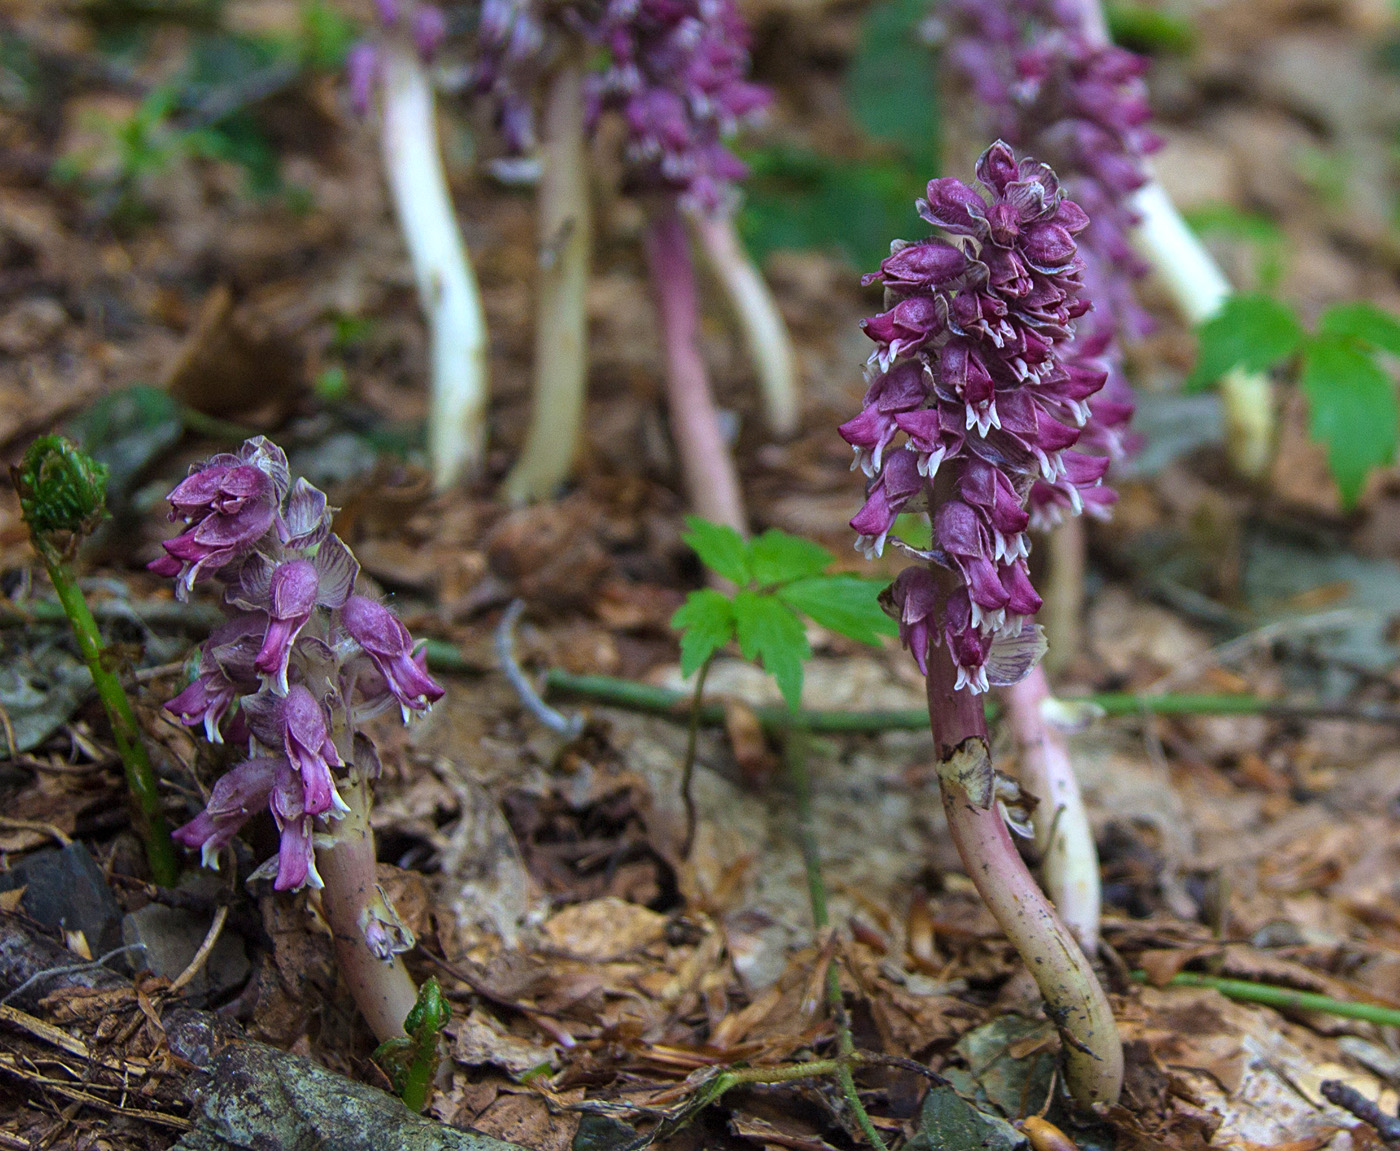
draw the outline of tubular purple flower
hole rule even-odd
[[[266,806],[279,772],[288,770],[286,761],[280,757],[251,759],[230,770],[215,783],[204,811],[198,816],[175,831],[172,837],[188,848],[200,848],[202,866],[217,869],[217,856],[251,817]]]
[[[1032,488],[1039,482],[1046,490],[1045,505],[1094,506],[1107,460],[1072,451],[1088,399],[1102,386],[1106,375],[1094,362],[1066,363],[1062,358],[1088,305],[1081,297],[1083,267],[1074,240],[1089,224],[1081,209],[1065,197],[1053,172],[997,142],[976,165],[981,191],[950,178],[932,181],[920,211],[952,238],[894,245],[894,253],[868,281],[883,283],[890,307],[863,327],[875,342],[863,411],[840,429],[871,478],[865,505],[850,523],[866,555],[880,554],[901,512],[931,510],[934,547],[927,553],[897,545],[945,570],[946,592],[928,567],[900,575],[887,602],[918,665],[925,670],[929,643],[946,642],[957,671],[956,690],[982,691],[1028,673],[1044,646],[1030,617],[1042,606],[1027,571]],[[927,254],[900,260],[911,250]]]
[[[283,736],[283,746],[288,760],[302,781],[302,814],[309,816],[328,814],[339,816],[347,810],[336,789],[331,768],[345,766],[330,736],[324,708],[305,686],[299,684],[292,687],[278,709],[278,718]]]
[[[405,627],[389,610],[373,600],[360,596],[351,596],[342,608],[341,619],[348,634],[365,651],[384,678],[390,690],[401,706],[405,723],[410,710],[426,712],[445,692],[414,659],[412,638]]]
[[[311,617],[317,601],[318,578],[315,566],[310,560],[296,560],[278,566],[271,575],[268,602],[269,625],[262,645],[255,659],[255,667],[262,675],[274,678],[280,690],[285,695],[288,691],[287,672],[293,642]]]
[[[280,841],[274,890],[298,890],[306,886],[318,889],[325,886],[315,865],[312,817],[305,812],[302,782],[290,765],[283,761],[283,766],[277,772],[270,799],[270,808],[280,832]]]
[[[266,617],[260,613],[241,613],[215,629],[202,647],[198,674],[195,680],[164,706],[185,726],[203,725],[207,739],[216,744],[224,742],[219,726],[238,694],[257,690],[257,678],[253,664],[260,638],[266,628]]]

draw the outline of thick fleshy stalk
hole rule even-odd
[[[955,688],[956,671],[945,644],[928,652],[928,696],[931,727],[939,762],[940,789],[950,832],[968,873],[983,900],[1025,962],[1044,998],[1047,1012],[1061,1033],[1066,1086],[1077,1101],[1091,1107],[1117,1104],[1123,1080],[1123,1050],[1110,1005],[1085,954],[1036,883],[1015,848],[998,805],[982,701],[964,689]]]
[[[405,1035],[404,1022],[417,1000],[417,990],[397,952],[384,959],[374,953],[367,940],[367,930],[384,906],[383,894],[376,881],[376,858],[373,834],[368,822],[368,789],[361,774],[345,794],[349,810],[336,826],[333,844],[316,851],[316,865],[324,884],[321,896],[322,909],[333,936],[339,971],[368,1025],[380,1042]]]
[[[486,324],[480,296],[456,220],[438,144],[434,97],[428,75],[414,48],[395,39],[386,42],[382,63],[382,147],[387,176],[401,230],[410,255],[422,307],[429,326],[431,372],[428,441],[435,487],[442,491],[469,475],[480,465],[484,448],[488,377]]]
[[[1132,202],[1141,219],[1133,240],[1150,263],[1183,317],[1194,326],[1214,318],[1234,291],[1207,249],[1182,217],[1161,185],[1154,181],[1137,191]],[[1273,456],[1277,421],[1272,385],[1267,375],[1234,368],[1218,382],[1225,413],[1227,449],[1232,466],[1245,478],[1258,478],[1265,473]]]
[[[747,536],[748,527],[734,462],[725,442],[698,341],[698,306],[696,284],[684,225],[673,202],[658,206],[647,227],[645,245],[653,292],[660,312],[670,421],[685,488],[692,508],[701,518],[730,526]]]
[[[713,215],[698,215],[696,225],[703,253],[727,294],[760,383],[766,421],[772,433],[784,439],[796,433],[801,413],[795,356],[790,334],[769,287],[743,247],[730,212]]]
[[[1051,695],[1045,671],[1039,665],[1021,682],[1004,690],[1007,718],[1018,747],[1021,784],[1040,801],[1032,819],[1036,846],[1041,858],[1041,882],[1057,911],[1089,956],[1098,951],[1101,902],[1099,861],[1092,830],[1064,734],[1046,721],[1041,706]]]
[[[586,301],[592,230],[584,136],[583,77],[581,67],[571,62],[555,72],[546,96],[542,126],[542,169],[538,196],[539,232],[539,272],[532,416],[522,453],[504,485],[508,501],[518,503],[549,498],[569,475],[579,450],[586,389],[587,363]]]

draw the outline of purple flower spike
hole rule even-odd
[[[442,9],[435,4],[420,4],[415,11],[412,20],[412,34],[415,47],[425,63],[431,63],[447,35],[447,19]]]
[[[349,48],[345,63],[351,106],[357,115],[363,117],[368,115],[371,108],[375,87],[379,80],[381,63],[378,47],[366,41],[358,41]]]
[[[950,178],[932,181],[919,212],[943,229],[943,236],[915,244],[896,244],[878,272],[864,278],[885,286],[889,308],[862,326],[877,346],[870,359],[863,411],[839,429],[870,475],[866,503],[851,522],[860,551],[879,555],[900,512],[932,511],[932,548],[925,553],[900,542],[900,549],[946,570],[940,578],[928,565],[903,571],[889,592],[889,607],[918,666],[926,673],[929,644],[946,642],[957,671],[957,688],[974,692],[1015,681],[1028,672],[1044,647],[1031,618],[1042,605],[1026,570],[1033,505],[1039,515],[1065,504],[1077,512],[1087,506],[1085,491],[1097,492],[1108,460],[1069,450],[1081,437],[1076,425],[1107,376],[1092,358],[1069,358],[1077,319],[1088,309],[1075,237],[1089,226],[1083,210],[1065,198],[1054,172],[997,141],[977,162],[980,189]]]
[[[343,607],[341,617],[347,632],[366,652],[386,681],[391,692],[401,705],[405,723],[410,710],[425,711],[444,694],[444,689],[432,679],[413,657],[413,641],[406,628],[387,608],[365,597],[352,595]]]
[[[286,761],[280,758],[254,758],[230,770],[215,783],[205,810],[193,820],[173,832],[172,837],[186,847],[201,849],[201,865],[217,869],[217,855],[234,837],[246,821],[266,806],[278,773],[287,769]]]
[[[253,757],[217,782],[206,810],[176,833],[182,844],[200,847],[207,862],[212,859],[259,806],[268,805],[282,834],[279,855],[254,874],[275,873],[279,891],[321,886],[315,866],[316,839],[349,809],[336,788],[337,770],[362,781],[379,775],[379,756],[360,724],[383,704],[397,700],[405,710],[423,711],[443,694],[403,625],[380,605],[352,595],[360,567],[347,545],[331,531],[331,512],[324,494],[302,479],[293,485],[281,450],[260,437],[247,442],[238,453],[214,456],[179,485],[169,496],[174,516],[185,520],[187,531],[167,546],[167,557],[151,566],[178,579],[183,590],[207,576],[221,584],[225,608],[233,614],[202,645],[197,678],[165,706],[185,726],[203,726],[210,742],[248,742]],[[330,733],[354,750],[353,763],[346,765]]]

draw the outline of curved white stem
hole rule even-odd
[[[478,288],[460,235],[438,146],[434,96],[428,75],[411,46],[390,41],[383,57],[382,147],[386,172],[400,227],[411,258],[420,299],[429,326],[431,354],[431,391],[428,438],[435,488],[443,491],[479,467],[484,449],[487,390],[487,349],[485,319]]]
[[[743,247],[730,214],[699,217],[695,224],[704,254],[727,293],[761,386],[766,421],[774,435],[785,438],[797,432],[800,417],[798,384],[794,351],[788,328],[763,277]]]
[[[1133,203],[1142,218],[1134,239],[1172,296],[1181,314],[1194,326],[1215,317],[1234,290],[1196,234],[1190,229],[1160,184],[1153,180],[1135,194]],[[1257,478],[1265,472],[1272,457],[1276,422],[1271,383],[1266,375],[1235,368],[1221,379],[1219,386],[1225,410],[1227,446],[1233,467],[1246,478]]]
[[[584,139],[582,69],[572,64],[558,69],[549,86],[543,117],[543,165],[538,197],[540,260],[535,347],[534,389],[531,419],[522,454],[505,483],[505,495],[512,504],[549,498],[569,475],[578,452],[585,399],[587,368],[586,298],[592,230]]]

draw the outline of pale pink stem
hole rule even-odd
[[[702,518],[729,526],[747,536],[748,525],[735,467],[724,439],[698,342],[698,306],[695,279],[685,228],[674,205],[667,205],[653,214],[646,231],[645,245],[653,291],[658,303],[666,365],[666,383],[671,428],[681,466],[682,478],[692,509]]]
[[[1110,1005],[1087,958],[1035,882],[1013,844],[997,804],[982,700],[965,691],[954,690],[955,670],[946,643],[928,652],[928,696],[931,727],[938,756],[941,794],[951,834],[971,880],[1039,986],[1048,1014],[1061,1033],[1066,1086],[1077,1101],[1090,1106],[1117,1104],[1122,1085],[1124,1055]]]
[[[368,785],[360,778],[341,796],[351,808],[335,826],[334,845],[317,850],[317,868],[325,885],[321,893],[322,910],[333,937],[338,968],[366,1022],[380,1042],[404,1035],[404,1021],[416,1000],[416,988],[397,953],[388,962],[373,954],[366,940],[366,929],[373,915],[384,916],[385,903],[376,879],[376,855],[373,834],[368,821]]]
[[[1101,908],[1100,868],[1095,842],[1064,734],[1045,721],[1041,704],[1052,695],[1043,669],[1037,665],[1020,683],[1003,691],[1007,717],[1018,746],[1021,783],[1040,800],[1033,817],[1036,845],[1041,857],[1042,884],[1058,912],[1089,956],[1097,953]]]

